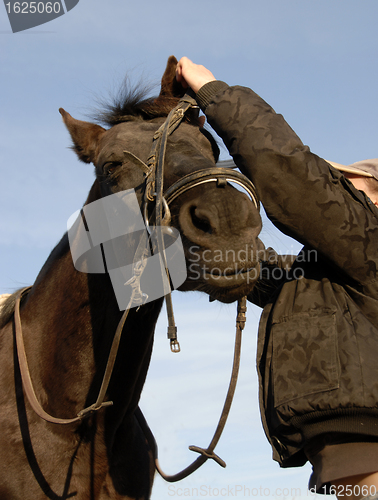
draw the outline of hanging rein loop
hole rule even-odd
[[[176,482],[183,479],[194,472],[205,463],[208,459],[212,459],[218,463],[221,467],[226,467],[226,463],[217,455],[213,452],[220,438],[226,423],[230,410],[237,382],[240,364],[241,346],[242,331],[244,328],[246,320],[246,303],[247,297],[242,297],[238,302],[236,325],[236,332],[233,365],[228,391],[219,421],[212,439],[208,447],[204,448],[196,446],[190,446],[189,449],[201,455],[187,467],[180,472],[173,475],[168,475],[163,472],[158,461],[158,448],[152,432],[147,423],[139,407],[137,409],[135,415],[141,427],[151,449],[155,460],[155,468],[164,479],[169,482]]]

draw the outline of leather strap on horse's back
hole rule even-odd
[[[109,356],[107,367],[96,403],[78,413],[76,417],[72,418],[57,418],[47,413],[42,407],[34,391],[26,355],[20,314],[20,305],[22,297],[33,287],[28,287],[19,291],[16,299],[14,315],[15,331],[16,345],[21,378],[24,390],[30,405],[35,413],[41,418],[49,423],[58,424],[71,424],[79,422],[94,412],[102,408],[114,404],[110,401],[104,401],[106,391],[111,375],[114,364],[122,329],[127,316],[128,310],[125,311],[119,324],[113,342],[111,352]]]
[[[135,297],[139,295],[140,287],[133,285],[130,301],[119,322],[113,339],[107,363],[98,396],[95,403],[79,412],[75,418],[57,418],[47,413],[42,407],[35,393],[26,356],[20,313],[20,306],[22,297],[33,287],[26,287],[18,292],[15,304],[14,317],[15,329],[16,347],[22,383],[25,393],[30,404],[35,413],[41,418],[49,423],[65,425],[79,422],[102,408],[113,405],[113,401],[105,401],[107,391],[113,371],[124,326],[130,309],[135,303]],[[142,259],[143,250],[146,246],[145,238],[142,235],[136,254],[137,260],[134,265],[138,265]],[[141,271],[136,279],[140,280]]]

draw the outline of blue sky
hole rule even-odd
[[[67,15],[28,31],[12,34],[5,9],[0,8],[0,173],[0,294],[32,283],[46,258],[65,230],[68,217],[82,206],[93,179],[92,167],[80,163],[69,149],[70,141],[57,110],[62,106],[76,118],[84,119],[95,103],[95,98],[117,87],[127,72],[133,82],[141,78],[157,86],[169,55],[186,56],[210,68],[216,77],[229,83],[251,87],[284,116],[303,141],[317,154],[327,159],[346,164],[362,159],[377,157],[376,141],[378,40],[377,35],[378,4],[376,0],[254,0],[173,2],[169,1],[82,0]],[[168,472],[175,472],[192,458],[186,447],[191,444],[205,446],[209,443],[220,413],[231,368],[235,307],[207,303],[207,297],[195,294],[175,294],[174,300],[183,353],[171,355],[165,339],[165,318],[163,314],[156,335],[156,346],[143,400],[143,408],[160,444],[161,463]],[[267,495],[283,498],[283,488],[300,488],[301,494],[288,492],[287,498],[307,497],[306,488],[310,467],[282,470],[274,463],[259,420],[254,359],[259,309],[250,305],[242,356],[241,377],[229,422],[217,450],[228,464],[225,470],[210,462],[190,478],[174,486],[157,479],[152,498],[204,498],[232,491],[242,498],[249,491],[232,489],[237,485],[250,489],[251,496],[264,499]],[[296,253],[300,246],[279,233],[267,222],[261,236],[264,242],[282,253]]]

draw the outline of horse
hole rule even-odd
[[[3,305],[0,321],[0,450],[0,498],[5,500],[54,499],[103,500],[107,499],[146,500],[150,498],[154,474],[153,451],[147,441],[136,414],[152,351],[155,326],[164,300],[163,296],[131,308],[124,323],[119,326],[124,313],[120,308],[108,273],[82,272],[74,266],[68,231],[50,254],[30,289],[12,294]],[[257,207],[244,192],[219,178],[216,182],[200,182],[174,196],[170,204],[170,226],[179,232],[182,242],[187,274],[178,291],[198,290],[208,294],[213,301],[232,302],[249,293],[258,275],[258,255],[261,220]],[[95,178],[83,208],[121,192],[133,190],[140,208],[144,203],[147,188],[145,168],[156,132],[166,122],[167,116],[179,103],[185,92],[175,78],[176,59],[171,55],[162,77],[160,94],[153,98],[133,91],[109,105],[102,116],[107,128],[97,123],[75,119],[62,108],[60,112],[73,142],[73,149],[81,161],[94,164]],[[163,176],[164,190],[196,172],[211,172],[216,166],[219,152],[216,142],[203,126],[203,120],[192,105],[182,120],[167,137]],[[53,418],[41,418],[26,395],[17,337],[17,319],[22,330],[23,346],[31,385],[41,411]],[[92,408],[107,369],[109,355],[117,328],[122,334],[110,378],[106,387],[106,403]],[[79,411],[89,408],[84,417]]]

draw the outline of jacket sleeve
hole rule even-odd
[[[343,273],[361,284],[376,280],[378,263],[378,210],[362,192],[356,190],[348,180],[325,161],[314,154],[303,143],[281,116],[274,111],[268,104],[249,88],[241,87],[229,87],[224,83],[218,82],[212,93],[212,82],[204,86],[197,95],[197,99],[207,118],[209,123],[224,142],[239,169],[254,183],[269,218],[282,232],[317,250]]]

